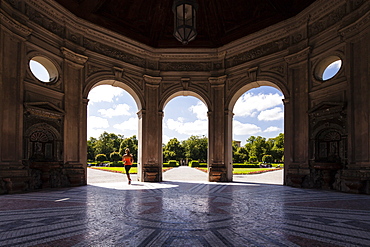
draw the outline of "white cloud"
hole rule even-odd
[[[89,137],[93,137],[98,138],[108,127],[109,129],[109,124],[107,119],[102,118],[94,116],[89,116],[87,120],[87,136]]]
[[[252,93],[246,93],[240,97],[236,103],[233,111],[235,115],[240,116],[249,116],[253,117],[257,115],[257,112],[266,110],[267,109],[281,105],[282,105],[282,102],[283,96],[276,93],[274,94],[261,94],[255,95]]]
[[[197,105],[192,105],[189,109],[192,113],[196,114],[197,118],[201,120],[208,120],[207,113],[208,110],[204,103],[200,102],[198,102]]]
[[[131,117],[126,121],[122,123],[118,124],[114,124],[116,125],[112,126],[116,129],[123,131],[130,130],[137,131],[138,129],[138,118]]]
[[[162,142],[163,143],[167,144],[171,138],[166,135],[163,135]]]
[[[89,104],[93,104],[95,102],[113,102],[113,100],[116,96],[120,96],[123,92],[123,90],[121,90],[116,87],[115,87],[108,85],[102,85],[92,89],[89,93],[88,98],[89,100]]]
[[[281,130],[281,128],[275,126],[271,126],[269,127],[262,132],[280,132]]]
[[[168,129],[176,131],[181,134],[192,135],[207,135],[208,133],[208,121],[200,120],[196,120],[193,122],[183,122],[183,119],[178,119],[176,120],[172,119],[168,119],[166,123],[166,126]]]
[[[261,128],[258,126],[253,124],[245,123],[245,124],[240,122],[236,120],[234,120],[233,123],[233,133],[236,135],[253,135],[261,132]]]
[[[88,123],[87,124],[88,128],[109,128],[109,124],[107,119],[102,118],[94,116],[89,116],[87,120]]]
[[[129,116],[132,114],[128,111],[130,110],[130,106],[126,104],[118,104],[112,108],[106,109],[99,109],[98,112],[102,114],[103,117],[107,117],[110,118],[114,116],[121,116],[126,115],[124,116]]]
[[[284,118],[284,113],[282,108],[280,107],[275,107],[275,108],[267,110],[262,111],[258,116],[258,120],[263,121],[270,121],[279,120]]]

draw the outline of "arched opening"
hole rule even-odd
[[[89,91],[88,96],[89,101],[87,111],[87,154],[88,166],[103,169],[106,167],[124,172],[124,166],[122,162],[122,156],[126,148],[129,148],[134,157],[134,165],[129,173],[137,173],[138,151],[139,147],[138,142],[138,106],[134,96],[125,84],[116,82],[110,83],[112,81],[105,81],[99,83]]]
[[[254,173],[263,173],[268,171],[282,168],[284,160],[284,107],[283,102],[284,96],[280,89],[275,85],[268,82],[255,82],[247,85],[240,89],[234,96],[235,103],[231,107],[233,114],[232,135],[229,136],[232,138],[232,152],[234,180],[239,175],[243,174]],[[283,184],[283,172],[277,181],[260,181],[263,182],[271,182]]]
[[[164,170],[172,169],[163,173],[163,180],[178,180],[187,181],[192,180],[203,181],[207,181],[207,177],[208,143],[208,115],[207,117],[208,108],[200,96],[194,93],[184,92],[180,92],[169,97],[165,103],[163,109],[164,114],[163,121],[163,166]],[[198,175],[185,174],[188,166],[204,171],[198,173]],[[183,171],[180,177],[173,175],[181,169]],[[174,168],[179,168],[176,172]]]

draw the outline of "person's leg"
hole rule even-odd
[[[128,180],[128,184],[131,184],[131,180],[129,171],[130,171],[131,166],[127,165],[125,167],[126,173]]]

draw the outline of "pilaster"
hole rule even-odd
[[[309,157],[308,151],[309,149],[309,125],[308,110],[309,106],[308,101],[309,68],[309,62],[310,47],[308,47],[298,52],[285,57],[285,60],[288,65],[288,82],[290,94],[289,101],[285,101],[285,129],[288,136],[285,136],[285,146],[287,149],[285,152],[285,156],[288,160],[285,160],[285,174],[286,178],[285,183],[288,185],[300,187],[302,184],[306,176],[310,174],[308,161]]]
[[[162,152],[162,123],[163,113],[159,109],[159,86],[162,79],[161,77],[155,77],[144,75],[143,77],[145,84],[145,95],[146,109],[141,109],[139,116],[139,126],[141,130],[139,134],[139,162],[138,160],[139,172],[138,177],[140,181],[151,182],[158,182],[162,181],[162,165],[163,161]]]
[[[231,180],[228,172],[231,170],[227,167],[233,164],[230,163],[228,152],[229,148],[227,148],[228,143],[227,138],[229,133],[227,132],[228,128],[229,120],[225,114],[225,89],[226,75],[219,77],[212,77],[208,78],[209,82],[211,85],[211,90],[210,94],[211,96],[211,100],[213,103],[212,107],[212,111],[208,113],[209,123],[209,141],[208,160],[209,170],[208,168],[209,181],[217,182],[220,181],[227,181]]]
[[[86,118],[87,112],[87,105],[82,96],[83,90],[82,86],[84,80],[83,73],[84,66],[88,58],[85,56],[76,53],[66,48],[62,47],[61,49],[64,59],[63,77],[65,97],[64,100],[65,115],[64,124],[64,166],[67,170],[68,177],[72,185],[81,185],[86,184],[85,168],[86,166],[86,143],[87,139],[86,134],[86,128],[87,122]]]

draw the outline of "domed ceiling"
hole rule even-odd
[[[197,37],[186,46],[193,48],[216,48],[247,35],[255,32],[274,24],[295,16],[316,0],[197,0],[199,7],[197,14]],[[155,48],[166,48],[185,47],[173,37],[173,33],[174,19],[172,9],[173,0],[55,0],[60,4],[77,16],[130,38]]]

